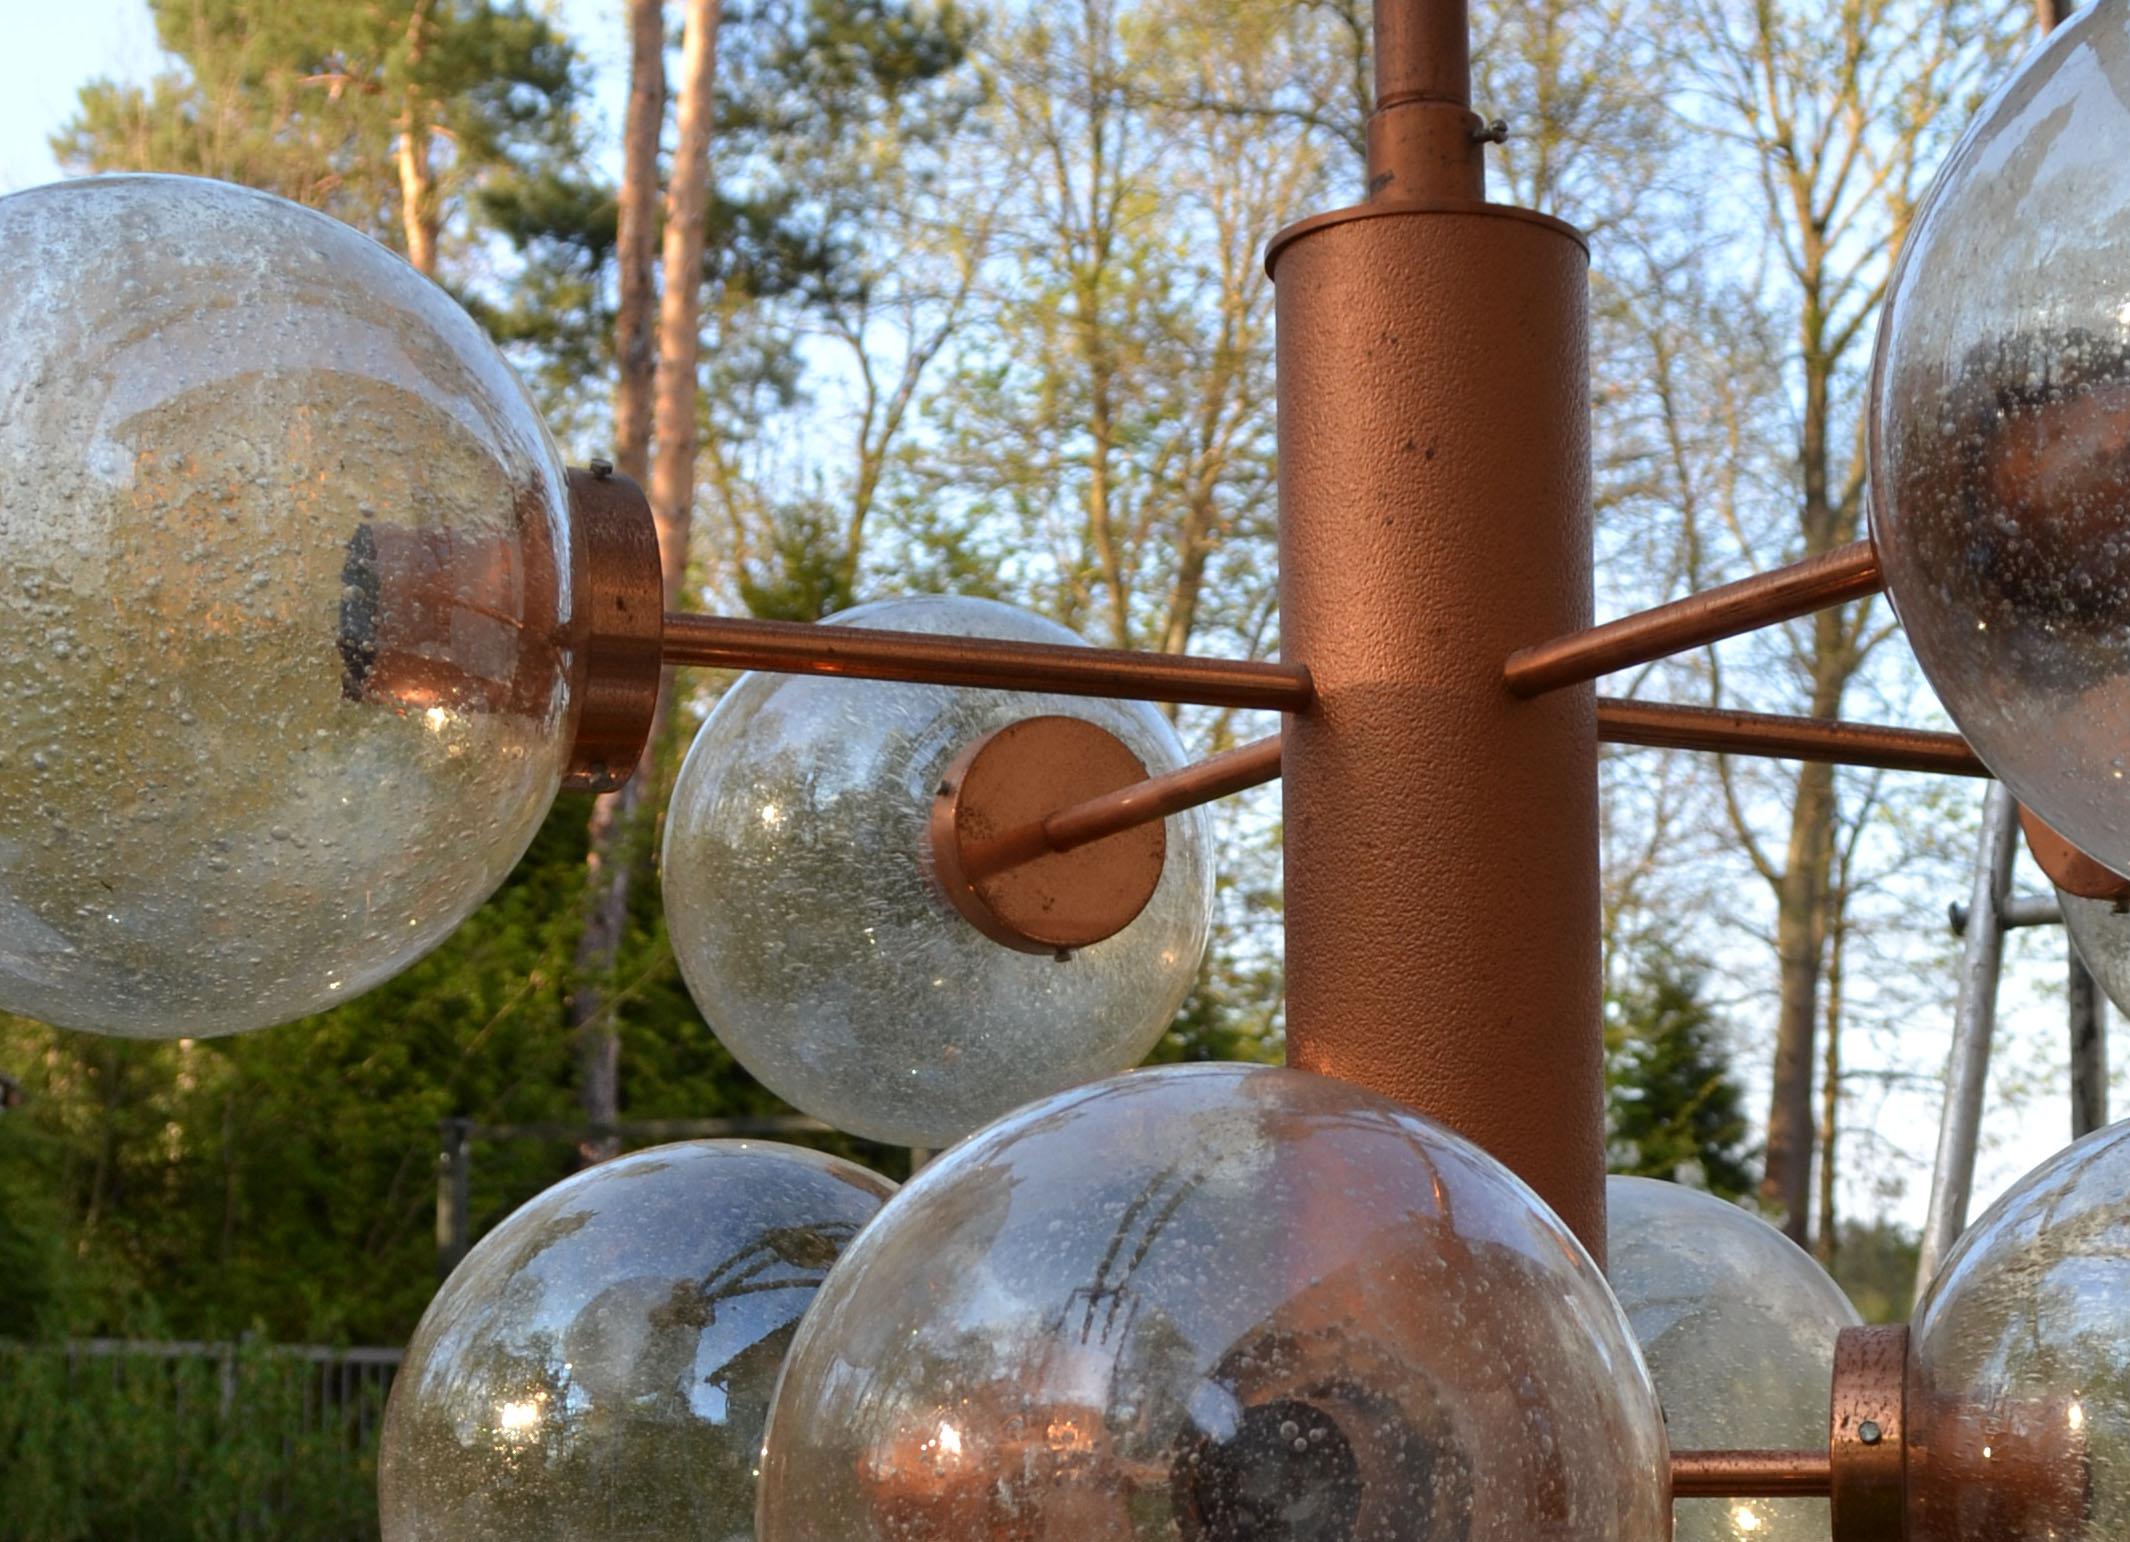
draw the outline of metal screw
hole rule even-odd
[[[1875,1446],[1883,1439],[1883,1432],[1877,1421],[1865,1420],[1859,1424],[1857,1433],[1861,1443],[1867,1446]]]
[[[1472,131],[1472,139],[1478,143],[1504,144],[1509,136],[1509,126],[1506,120],[1498,117],[1475,125]]]
[[[589,468],[594,477],[602,480],[610,478],[614,471],[613,463],[605,458],[595,457],[589,461]]]

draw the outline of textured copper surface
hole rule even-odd
[[[1091,722],[1059,714],[1022,719],[975,740],[951,762],[935,798],[930,824],[934,876],[941,890],[968,920],[991,939],[1025,952],[1051,953],[1089,946],[1121,931],[1145,908],[1160,880],[1166,856],[1166,829],[1160,820],[1136,822],[1091,844],[1029,856],[1001,867],[994,858],[985,870],[972,870],[969,858],[1003,835],[1040,826],[1046,815],[1120,789],[1145,784],[1147,769],[1120,739]]]
[[[1866,539],[1772,572],[1759,574],[1567,636],[1517,650],[1509,656],[1503,680],[1515,695],[1530,696],[1807,614],[1880,591],[1883,581],[1875,547]]]
[[[2130,881],[2080,850],[2022,804],[2019,819],[2029,849],[2039,867],[2057,888],[2078,897],[2114,901],[2130,900]]]
[[[1586,252],[1554,222],[1492,208],[1390,210],[1378,205],[1311,220],[1276,243],[1282,647],[1311,668],[1317,703],[1288,721],[1283,752],[1289,1062],[1398,1097],[1475,1140],[1523,1176],[1601,1259],[1604,1239],[1602,1078],[1598,988],[1594,705],[1588,686],[1521,703],[1501,688],[1500,661],[1527,640],[1586,628],[1591,618]]]
[[[1831,1491],[1830,1457],[1826,1450],[1676,1450],[1671,1453],[1673,1498],[1825,1497]]]
[[[572,468],[567,475],[573,534],[578,724],[564,788],[605,793],[623,785],[635,771],[650,731],[660,686],[663,594],[657,533],[643,490],[633,481],[604,466],[591,470]]]
[[[1307,705],[1313,691],[1307,669],[1292,664],[1132,652],[751,619],[670,614],[665,617],[664,658],[672,664],[908,681],[1288,711]]]
[[[1838,1335],[1831,1395],[1829,1447],[1833,1542],[1897,1542],[1906,1536],[1907,1482],[1907,1373],[1909,1330],[1903,1325],[1846,1328]]]
[[[1600,740],[1610,743],[1699,750],[1981,777],[1991,774],[1960,735],[1869,724],[1599,697],[1597,709]]]

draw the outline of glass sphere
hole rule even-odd
[[[254,1030],[338,1004],[396,973],[438,943],[498,885],[524,851],[558,788],[574,725],[564,470],[527,394],[478,326],[441,290],[375,243],[325,216],[255,191],[187,177],[125,176],[58,184],[0,198],[0,242],[10,273],[0,292],[0,1008],[70,1027],[149,1038]]]
[[[1734,1204],[1678,1184],[1617,1175],[1607,1180],[1609,1282],[1632,1326],[1657,1388],[1673,1449],[1811,1448],[1826,1445],[1835,1342],[1840,1330],[1861,1320],[1840,1288],[1812,1258],[1777,1230]],[[1679,1499],[1674,1529],[1678,1542],[1825,1542],[1831,1523],[1826,1499]]]
[[[1880,327],[1868,415],[1872,530],[1893,603],[1927,677],[1980,756],[2019,798],[2075,844],[2110,866],[2130,869],[2130,179],[2130,7],[2097,4],[2077,13],[1982,107],[1919,210],[1901,256]]]
[[[2057,894],[2067,931],[2090,975],[2119,1010],[2130,1015],[2130,952],[2130,909],[2119,908],[2114,902],[2073,895],[2059,888]]]
[[[469,1253],[426,1310],[393,1387],[378,1454],[384,1542],[609,1542],[648,1537],[726,1542],[751,1537],[761,1435],[772,1390],[797,1324],[835,1258],[895,1189],[885,1178],[839,1158],[771,1143],[696,1141],[643,1150],[574,1175],[516,1210]]]
[[[1950,1253],[1913,1319],[1909,1384],[1910,1537],[1916,1542],[2003,1542],[2008,1539],[2097,1542],[2130,1536],[2130,1122],[2089,1134],[2027,1175],[1974,1224]]]
[[[1165,871],[1147,907],[1119,934],[1061,959],[1017,952],[983,937],[933,886],[928,824],[932,798],[950,761],[974,739],[1022,718],[1053,713],[1086,718],[1119,737],[1154,775],[1182,766],[1185,756],[1165,718],[1145,703],[831,678],[748,674],[734,683],[700,730],[676,782],[667,819],[662,876],[671,939],[694,998],[720,1039],[755,1077],[792,1104],[843,1129],[883,1142],[937,1148],[1027,1101],[1137,1064],[1168,1026],[1195,979],[1209,928],[1212,878],[1205,813],[1195,809],[1170,818]],[[826,624],[1064,644],[1081,641],[1058,625],[992,600],[933,596],[880,602],[845,611]]]
[[[991,1125],[926,1167],[851,1247],[799,1330],[770,1417],[756,1527],[761,1542],[963,1542],[966,1538],[1333,1542],[1364,1538],[1511,1542],[1669,1537],[1667,1449],[1655,1396],[1626,1322],[1588,1255],[1533,1193],[1491,1157],[1399,1105],[1336,1080],[1278,1068],[1205,1063],[1140,1071],[1060,1094]]]

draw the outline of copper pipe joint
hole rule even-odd
[[[1713,588],[1661,606],[1516,651],[1506,662],[1503,681],[1514,695],[1530,697],[1880,592],[1884,582],[1875,546],[1865,539],[1789,566]]]
[[[1833,1542],[1896,1542],[1905,1537],[1908,1493],[1907,1432],[1907,1377],[1909,1329],[1903,1325],[1846,1328],[1837,1337],[1830,1407],[1829,1457],[1831,1476]]]
[[[2024,805],[2020,809],[2020,822],[2029,850],[2036,862],[2055,887],[2076,897],[2122,903],[2130,900],[2130,881],[2074,845]]]
[[[935,797],[929,826],[934,882],[957,910],[988,938],[1019,951],[1062,956],[1115,935],[1137,918],[1158,887],[1166,859],[1166,829],[1160,820],[1137,820],[1092,843],[1061,850],[1046,849],[1045,823],[1054,812],[1147,784],[1147,768],[1117,736],[1082,718],[1048,714],[1014,722],[971,743],[950,763]]]
[[[640,486],[601,461],[590,470],[570,468],[567,483],[572,524],[573,604],[571,625],[578,725],[563,783],[564,789],[606,793],[622,786],[636,770],[647,743],[660,687],[663,594],[660,554],[654,520]]]

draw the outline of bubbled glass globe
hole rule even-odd
[[[991,1125],[922,1170],[845,1254],[797,1335],[769,1420],[756,1529],[763,1542],[960,1542],[976,1538],[1238,1542],[1533,1542],[1656,1542],[1670,1535],[1666,1445],[1658,1405],[1630,1331],[1595,1265],[1551,1212],[1497,1161],[1399,1105],[1333,1079],[1278,1068],[1213,1063],[1138,1071],[1054,1096]]]
[[[1840,1288],[1812,1258],[1777,1230],[1734,1204],[1678,1184],[1618,1175],[1608,1179],[1608,1279],[1636,1335],[1658,1391],[1672,1449],[1810,1448],[1825,1445],[1836,1337],[1861,1320]],[[1826,1499],[1681,1499],[1676,1506],[1675,1537],[1683,1542],[1825,1542],[1831,1521]]]
[[[1031,1099],[1135,1065],[1162,1036],[1194,980],[1205,947],[1211,907],[1211,868],[1203,810],[1170,817],[1165,870],[1145,910],[1117,935],[1062,959],[1016,952],[984,937],[936,891],[931,875],[928,814],[943,772],[965,745],[1004,725],[1042,713],[1081,716],[1119,737],[1154,775],[1183,765],[1183,751],[1163,716],[1145,703],[831,678],[750,674],[733,684],[701,729],[678,776],[667,818],[662,875],[670,935],[692,995],[721,1040],[753,1075],[792,1104],[839,1127],[882,1142],[937,1148]],[[1061,644],[1081,641],[1063,627],[996,601],[922,596],[856,607],[825,624]]]
[[[2093,1132],[2022,1178],[1958,1241],[1917,1310],[1912,1327],[1908,1410],[1911,1542],[2118,1542],[2130,1533],[2130,1122]]]
[[[195,178],[127,176],[58,184],[0,198],[0,242],[10,273],[0,292],[0,1008],[65,1026],[149,1038],[254,1030],[334,1005],[391,976],[439,942],[498,885],[523,852],[557,791],[573,727],[570,549],[562,467],[527,393],[478,327],[446,294],[380,246],[325,216],[258,192]]]
[[[2067,930],[2082,962],[2109,999],[2125,1014],[2130,1016],[2130,910],[2109,900],[2080,897],[2058,888],[2057,895]]]
[[[1868,415],[1872,529],[1893,603],[1927,677],[1978,753],[2019,798],[2076,845],[2113,867],[2130,869],[2130,176],[2130,5],[2104,0],[2073,15],[1980,110],[1920,208],[1895,274],[1879,333]]]
[[[419,1324],[393,1388],[378,1453],[383,1542],[743,1542],[752,1535],[756,1472],[769,1398],[796,1326],[834,1260],[895,1189],[885,1178],[835,1157],[772,1143],[699,1141],[644,1150],[576,1174],[522,1206],[483,1239],[444,1284]]]

